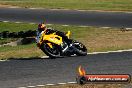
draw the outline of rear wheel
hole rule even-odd
[[[87,54],[87,49],[82,43],[78,42],[74,42],[74,46],[76,49],[76,55],[79,56],[86,56]]]
[[[58,45],[52,44],[52,49],[47,43],[43,43],[41,47],[41,49],[45,54],[51,58],[55,58],[60,57],[61,54],[57,46]]]

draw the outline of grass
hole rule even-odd
[[[30,30],[35,30],[37,27],[37,25],[27,24],[26,23],[22,24],[18,25],[20,24],[13,23],[9,22],[11,23],[6,23],[0,22],[0,32],[6,31],[13,32],[23,31]]]
[[[39,7],[51,9],[75,9],[96,10],[105,10],[110,11],[108,10],[112,11],[110,10],[115,11],[132,11],[132,0],[82,0],[84,1],[80,0],[0,0],[0,3],[6,5],[10,5],[24,7]]]
[[[129,31],[123,32],[119,30],[121,29],[117,28],[103,29],[95,27],[85,27],[71,26],[67,26],[55,25],[51,25],[52,28],[66,32],[66,31],[70,30],[72,34],[71,35],[72,38],[80,41],[84,44],[85,44],[89,51],[90,52],[107,51],[117,50],[124,49],[131,49],[132,47],[132,31]],[[34,44],[26,45],[22,45],[14,47],[8,46],[4,47],[0,47],[0,59],[16,58],[25,57],[31,57],[42,56],[44,55],[42,51],[37,48],[35,42]],[[30,24],[22,23],[18,24],[14,23],[4,23],[0,22],[0,32],[5,31],[15,32],[23,30],[27,30],[31,29],[34,30],[38,27],[37,26],[36,24]],[[0,40],[0,43],[2,43],[11,39],[2,39],[4,40]]]
[[[3,59],[1,60],[16,58],[16,59],[19,58],[24,58],[31,57],[29,58],[35,57],[39,57],[44,55],[43,52],[36,47],[36,44],[31,44],[29,45],[22,45],[14,47],[7,46],[5,47],[0,47],[0,59]]]
[[[7,39],[0,39],[0,45],[12,42],[12,41],[16,41],[18,39],[16,38],[7,38],[9,39],[5,38]]]
[[[13,32],[23,31],[30,30],[35,30],[37,26],[38,25],[32,25],[24,23],[26,24],[20,24],[20,27],[19,24],[15,24],[10,22],[11,23],[4,23],[0,22],[0,32],[6,31]],[[0,44],[3,44],[13,41],[18,39],[13,38],[10,38],[6,39],[0,39]]]

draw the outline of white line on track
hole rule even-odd
[[[35,10],[39,9],[43,9],[44,10],[46,8],[26,8],[29,9]]]
[[[38,87],[44,87],[46,85],[35,85]]]
[[[90,54],[101,54],[112,53],[116,53],[123,52],[132,51],[132,49],[128,49],[126,50],[121,50],[113,51],[101,52],[97,52],[87,53]]]
[[[21,87],[17,87],[20,88],[34,88],[39,87],[50,86],[61,85],[72,84],[76,84],[78,82],[68,82],[66,83],[61,83],[51,84],[39,85],[33,86]]]
[[[17,87],[20,88],[28,88],[26,87]]]
[[[14,6],[12,7],[7,7],[10,8],[21,8],[19,7]]]
[[[10,21],[1,21],[6,23]]]
[[[107,29],[112,27],[99,27],[102,28]]]
[[[67,11],[71,9],[49,9],[49,10],[58,11],[63,10],[61,11],[66,11],[67,10]]]
[[[68,83],[58,83],[56,84],[63,85]]]
[[[45,85],[50,86],[54,85],[56,84],[47,84]]]
[[[127,13],[132,13],[132,12],[124,12]]]
[[[28,23],[31,24],[37,24],[35,23]]]
[[[78,25],[78,27],[91,27],[93,26],[82,25]],[[101,28],[106,29],[111,28],[113,27],[98,27]],[[4,23],[9,22],[11,21],[8,21],[4,20],[6,21],[0,21],[2,22],[6,22]],[[63,26],[69,26],[71,25],[63,24],[65,25],[60,25]],[[23,22],[13,22],[16,23],[25,23]],[[51,25],[55,25],[53,24],[45,24],[50,26]],[[128,30],[132,29],[132,28],[125,28]],[[35,23],[29,22],[31,23],[28,24],[37,24]],[[115,26],[114,28],[116,28]]]
[[[78,82],[66,82],[69,84],[76,84]]]
[[[17,23],[23,23],[21,22],[14,22]]]
[[[123,11],[109,11],[97,10],[82,10],[76,9],[73,11],[78,11],[83,12],[81,11],[92,12],[105,12],[118,13],[116,12],[120,13],[118,12],[123,13],[132,13],[132,12],[129,12],[125,11],[127,12]],[[69,10],[70,11],[72,9],[48,9],[51,10]],[[22,7],[13,6],[11,7],[7,7],[10,8],[20,8]],[[26,8],[29,9],[46,9],[44,8]]]
[[[64,26],[70,26],[68,25],[61,25]]]
[[[43,56],[40,58],[49,58],[49,56]]]
[[[49,26],[54,24],[47,24],[45,25],[49,25]]]
[[[26,86],[29,88],[35,88],[37,86]]]
[[[38,9],[36,8],[28,8],[31,9]]]
[[[127,30],[131,30],[132,28],[126,28]]]
[[[0,62],[9,61],[7,60],[0,60]]]

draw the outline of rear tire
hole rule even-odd
[[[74,42],[74,46],[76,49],[76,55],[79,56],[86,56],[87,54],[87,48],[85,47],[86,46],[79,42]]]
[[[57,46],[58,45],[52,44],[53,48],[50,48],[47,43],[43,43],[41,47],[41,50],[48,56],[53,59],[58,57],[62,57],[60,56],[61,54]]]

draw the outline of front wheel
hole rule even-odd
[[[76,55],[79,56],[86,56],[87,54],[87,48],[85,47],[86,46],[79,42],[74,42],[74,46],[76,49]]]
[[[52,44],[52,49],[47,43],[43,43],[41,47],[41,49],[45,54],[51,58],[56,58],[61,56],[60,52],[57,46],[58,45]]]

